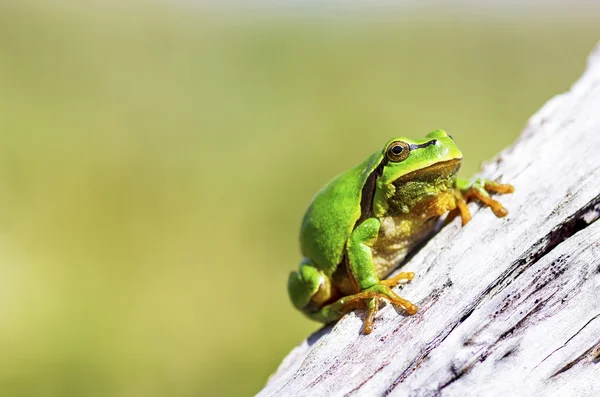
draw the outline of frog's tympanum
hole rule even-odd
[[[504,217],[508,212],[499,202],[491,198],[489,193],[513,193],[513,186],[480,178],[470,181],[458,179],[456,175],[463,156],[451,136],[439,129],[419,141],[400,136],[387,142],[381,151],[374,153],[362,163],[339,175],[317,193],[305,214],[301,227],[300,241],[303,258],[298,271],[291,273],[288,282],[288,291],[293,305],[312,319],[326,323],[338,320],[346,313],[357,308],[368,309],[363,333],[370,334],[381,298],[403,308],[411,315],[417,313],[417,306],[394,293],[392,288],[401,282],[413,280],[414,272],[402,272],[389,279],[384,280],[407,256],[412,250],[431,234],[439,217],[449,212],[448,220],[460,214],[464,226],[471,218],[467,204],[470,199],[476,199],[489,206],[497,217]]]

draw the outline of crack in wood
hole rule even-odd
[[[535,366],[532,370],[533,371],[537,368],[549,358],[557,352],[563,348],[574,338],[582,331],[591,323],[595,320],[600,317],[600,313],[593,317],[588,321],[574,334],[570,337],[559,347],[554,350],[543,359],[540,363]]]
[[[600,351],[599,346],[600,348],[600,339],[593,346],[578,356],[574,359],[570,361],[549,377],[551,379],[569,370],[574,366],[580,362],[586,357],[589,357],[591,362],[597,362]]]

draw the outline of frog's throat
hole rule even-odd
[[[431,215],[437,214],[438,211],[431,212],[425,209],[433,205],[438,206],[443,203],[438,203],[440,198],[444,202],[452,196],[457,173],[460,167],[461,159],[454,159],[441,162],[419,170],[414,171],[395,180],[391,183],[390,190],[391,195],[387,198],[385,214],[393,216],[411,213],[418,216],[426,215],[425,212]],[[446,207],[449,205],[442,205]]]

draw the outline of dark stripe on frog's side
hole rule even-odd
[[[381,176],[383,172],[383,169],[389,160],[385,155],[381,162],[369,176],[362,190],[361,195],[361,200],[360,204],[361,212],[361,216],[355,224],[353,228],[354,229],[367,219],[372,217],[373,211],[372,207],[375,194],[377,178]]]

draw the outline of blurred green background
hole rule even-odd
[[[330,10],[259,12],[228,12],[181,4],[100,3],[30,2],[0,4],[0,394],[4,396],[178,396],[251,395],[259,390],[287,352],[319,326],[292,309],[286,294],[287,275],[300,261],[297,238],[300,219],[313,194],[335,174],[359,162],[395,134],[419,137],[438,127],[449,130],[465,153],[464,177],[477,171],[480,163],[514,140],[528,119],[550,96],[565,90],[583,71],[586,56],[600,36],[597,15],[570,13],[500,15],[439,11],[340,13]]]

